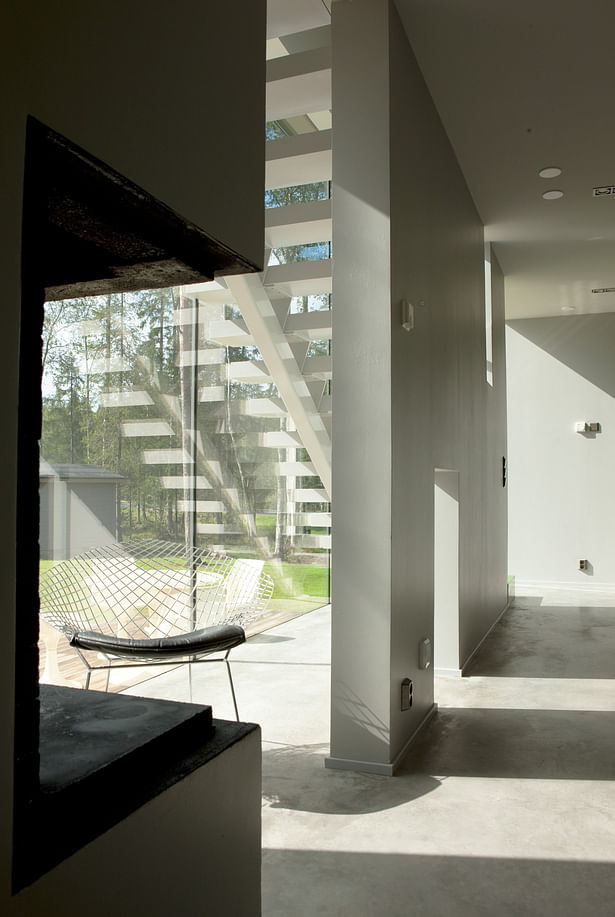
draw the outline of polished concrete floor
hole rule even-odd
[[[234,671],[242,718],[263,724],[263,917],[305,917],[321,914],[360,917],[509,917],[613,917],[615,913],[615,594],[527,589],[484,643],[466,678],[435,679],[439,712],[394,778],[327,770],[322,765],[328,750],[329,610],[318,610],[258,636],[234,654]],[[233,717],[223,666],[200,666],[194,677],[194,699],[213,703],[215,716]],[[188,690],[185,672],[175,671],[134,688],[130,692],[181,697]]]

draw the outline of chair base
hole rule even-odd
[[[226,651],[225,656],[216,658],[184,659],[177,657],[164,660],[158,660],[134,662],[119,662],[110,660],[108,665],[92,665],[78,646],[74,646],[87,670],[84,690],[89,690],[91,677],[94,672],[101,671],[107,671],[105,692],[108,692],[111,671],[115,669],[129,669],[134,668],[188,665],[189,693],[190,703],[193,699],[192,682],[192,665],[196,664],[220,662],[225,663],[237,723],[240,720],[229,657],[230,649]]]

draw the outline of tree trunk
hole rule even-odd
[[[195,464],[193,460],[195,445],[194,438],[196,434],[194,427],[194,404],[197,397],[196,386],[196,369],[194,357],[191,365],[186,365],[185,355],[192,350],[193,354],[198,346],[198,300],[195,300],[194,307],[195,314],[192,322],[179,325],[180,400],[181,404],[181,443],[185,459],[183,465],[184,540],[187,551],[191,549],[194,541],[195,514],[194,510],[195,476]]]

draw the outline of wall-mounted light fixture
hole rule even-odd
[[[432,661],[432,644],[430,638],[426,637],[421,640],[419,644],[419,669],[426,669],[430,668]]]
[[[414,307],[409,301],[405,299],[401,301],[401,323],[403,329],[409,332],[414,329]]]

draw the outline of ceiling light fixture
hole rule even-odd
[[[543,199],[548,200],[552,200],[560,198],[564,196],[564,192],[560,190],[553,189],[545,192],[542,195]]]
[[[570,312],[574,312],[576,311],[576,307],[572,306],[562,306],[561,308],[560,306],[560,311],[570,313]]]
[[[547,167],[542,169],[538,173],[539,177],[546,179],[551,179],[559,176],[562,172],[561,168],[555,167]]]

